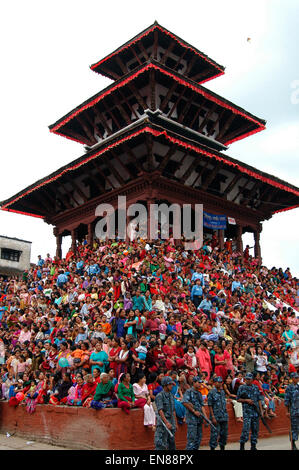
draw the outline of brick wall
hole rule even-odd
[[[28,414],[24,405],[20,405],[16,408],[10,407],[7,402],[1,402],[0,407],[0,430],[3,434],[7,432],[27,438],[77,449],[137,450],[141,449],[150,450],[154,449],[154,433],[143,426],[143,411],[139,409],[132,410],[129,416],[119,409],[97,410],[64,406],[38,405],[33,415]],[[268,421],[269,425],[273,432],[271,436],[284,435],[288,434],[289,428],[289,422],[284,405],[280,404],[276,409],[277,417]],[[229,442],[235,442],[239,440],[242,424],[236,422],[231,404],[228,404],[229,414]],[[185,449],[187,425],[178,425],[176,436],[177,449]],[[202,445],[208,445],[209,435],[209,429],[203,426],[203,436]],[[270,437],[266,428],[260,423],[260,438]]]

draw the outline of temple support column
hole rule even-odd
[[[262,226],[260,223],[258,227],[255,231],[254,229],[254,239],[255,243],[254,248],[254,254],[255,258],[258,258],[260,263],[261,263],[262,260],[261,255],[260,238],[260,234],[262,230]]]
[[[62,236],[63,235],[59,234],[58,229],[57,227],[54,227],[53,232],[56,238],[56,258],[61,259],[62,257]]]
[[[94,236],[93,226],[93,222],[89,223],[88,224],[88,229],[87,240],[88,244],[92,249]]]
[[[76,253],[77,249],[76,239],[77,237],[77,229],[72,229],[71,232],[71,237],[72,241],[71,245],[71,249],[73,253]]]
[[[243,226],[239,224],[237,226],[237,252],[243,253],[243,249],[242,234]]]
[[[224,248],[224,231],[223,229],[219,229],[218,231],[218,235],[220,250],[223,250]]]
[[[152,241],[151,236],[150,223],[151,217],[150,219],[151,213],[150,208],[152,204],[155,204],[155,200],[152,198],[147,198],[147,239],[150,241]]]

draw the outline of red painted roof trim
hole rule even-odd
[[[201,58],[220,71],[220,73],[216,75],[204,80],[205,81],[211,80],[217,76],[224,74],[223,68],[222,68],[213,61],[208,58],[204,55],[197,51],[192,47],[179,40],[174,34],[166,30],[159,25],[155,25],[147,31],[119,49],[102,59],[95,64],[91,65],[90,68],[97,73],[101,73],[95,70],[97,67],[110,59],[116,55],[119,54],[130,47],[137,42],[138,42],[144,37],[148,35],[156,29],[158,29],[162,32],[168,35],[183,47],[190,50]],[[203,83],[202,81],[197,83]]]
[[[9,210],[8,207],[32,192],[54,181],[63,175],[63,174],[76,169],[101,155],[102,154],[126,141],[131,139],[145,132],[147,132],[157,137],[163,136],[168,140],[180,146],[196,152],[197,153],[206,155],[207,157],[214,158],[236,168],[242,172],[273,186],[296,195],[299,196],[299,191],[298,191],[248,169],[237,163],[235,163],[217,155],[207,151],[192,144],[187,143],[179,139],[170,136],[165,130],[159,131],[147,126],[142,129],[131,134],[111,144],[92,155],[77,163],[73,166],[66,168],[56,175],[42,182],[33,188],[29,189],[25,193],[20,195],[5,205],[0,208],[3,210]],[[33,215],[42,218],[44,217]],[[292,208],[282,210],[289,210]]]
[[[299,208],[299,205],[295,205],[295,206],[288,207],[283,209],[281,209],[274,211],[274,213],[278,213],[288,211],[294,209]]]
[[[170,72],[163,69],[157,65],[150,62],[137,72],[129,77],[126,78],[107,90],[103,93],[72,113],[62,121],[51,128],[49,132],[57,133],[58,130],[83,111],[91,107],[100,101],[106,96],[110,94],[115,90],[122,87],[136,78],[141,74],[150,69],[155,69],[171,77],[184,86],[190,88],[197,93],[216,103],[217,104],[230,110],[235,114],[241,115],[241,116],[259,126],[259,129],[246,134],[244,137],[240,136],[230,141],[230,143],[243,138],[249,135],[265,128],[265,126],[255,119],[249,116],[243,112],[215,97],[207,91],[201,89],[200,86],[191,83],[177,76]],[[77,139],[67,136],[69,138],[78,142]]]
[[[12,212],[33,217],[44,219],[44,216],[42,216],[34,214],[21,211],[16,210],[14,209],[10,209],[4,206],[0,208],[2,209],[1,210],[7,211],[8,212]]]

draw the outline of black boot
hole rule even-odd
[[[240,443],[240,451],[244,451],[245,449],[245,444],[244,443]]]
[[[251,444],[251,449],[250,450],[256,451],[257,450],[256,445],[257,444]]]
[[[210,446],[210,450],[213,451],[216,449],[212,447],[211,448]]]
[[[295,441],[292,441],[292,450],[298,450],[296,446]]]
[[[220,445],[220,450],[223,451],[225,450],[225,446],[224,445]]]

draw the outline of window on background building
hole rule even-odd
[[[19,262],[19,261],[22,251],[15,250],[6,248],[1,248],[1,259],[12,261]]]

